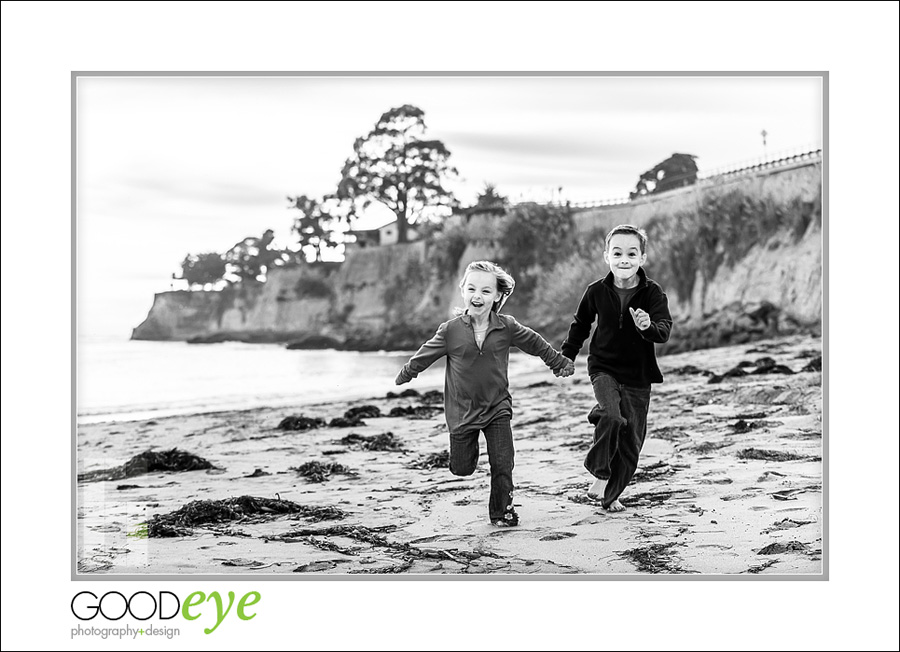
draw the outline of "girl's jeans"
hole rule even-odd
[[[514,450],[512,433],[509,417],[499,417],[487,425],[483,430],[487,444],[491,475],[491,489],[489,503],[489,514],[491,521],[502,519],[506,512],[513,509],[513,489],[512,472],[514,465]],[[464,476],[471,475],[475,471],[479,456],[479,430],[450,434],[450,470],[455,475]]]
[[[590,376],[598,405],[593,408],[588,418],[595,426],[592,446],[585,457],[584,467],[596,478],[609,480],[602,501],[602,506],[607,507],[618,498],[631,480],[637,468],[638,460],[646,434],[651,387],[630,387],[619,383],[610,375],[601,372]]]

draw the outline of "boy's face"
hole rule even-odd
[[[614,234],[609,242],[608,248],[604,253],[604,259],[608,263],[613,274],[618,280],[627,283],[636,275],[639,267],[645,263],[647,254],[641,253],[640,240],[637,235],[624,233]]]
[[[496,277],[492,273],[478,270],[470,272],[467,276],[461,290],[465,305],[471,315],[481,316],[487,314],[495,303],[501,299],[497,286]]]

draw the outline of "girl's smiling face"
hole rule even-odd
[[[486,271],[471,271],[466,277],[461,289],[462,296],[469,314],[480,317],[489,313],[496,302],[500,301],[502,297],[497,288],[497,280],[494,274]]]

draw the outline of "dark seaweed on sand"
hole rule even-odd
[[[362,427],[366,425],[358,415],[353,417],[337,417],[332,419],[329,423],[329,427]]]
[[[786,461],[805,460],[810,457],[792,453],[753,448],[746,448],[737,453],[738,458],[746,460],[781,461]]]
[[[419,397],[420,393],[416,390],[412,389],[407,389],[399,393],[389,392],[386,394],[386,398],[391,399],[398,398],[402,398]]]
[[[665,462],[661,461],[637,469],[633,477],[632,483],[636,483],[654,481],[675,473],[675,469]]]
[[[340,441],[341,444],[360,448],[364,450],[375,451],[401,451],[405,450],[400,440],[396,438],[392,432],[388,432],[373,436],[368,436],[352,433],[344,437]]]
[[[681,573],[688,572],[679,566],[676,559],[671,550],[675,546],[680,544],[670,543],[663,544],[662,543],[616,552],[619,556],[635,564],[639,572],[650,573]]]
[[[421,399],[423,403],[428,404],[439,404],[443,403],[443,392],[436,390],[432,390],[426,392],[422,394]]]
[[[821,372],[822,368],[822,359],[821,354],[815,358],[809,361],[801,370],[801,372]]]
[[[425,419],[430,418],[441,412],[441,408],[436,406],[422,405],[423,406],[399,407],[395,407],[390,410],[389,415],[391,417],[405,416],[414,419]]]
[[[312,418],[301,415],[294,415],[286,417],[278,424],[277,428],[281,430],[300,430],[300,431],[322,427],[326,425],[324,420],[320,418]]]
[[[306,478],[310,482],[318,483],[325,482],[330,476],[335,474],[350,475],[355,475],[355,473],[347,467],[337,462],[329,462],[323,463],[316,461],[309,461],[297,467],[289,467],[289,470],[295,471],[300,475]]]
[[[672,370],[668,373],[675,375],[697,375],[710,376],[714,375],[713,372],[699,368],[693,365],[687,365]]]
[[[732,425],[734,432],[739,433],[744,433],[756,428],[761,427],[761,423],[754,421],[749,422],[742,419],[740,419]]]
[[[781,542],[776,542],[766,546],[757,552],[758,555],[780,554],[786,552],[807,552],[809,549],[808,545],[798,541],[790,541],[785,543]]]
[[[347,419],[364,418],[377,418],[382,416],[380,409],[376,406],[372,405],[364,405],[351,408],[346,411],[343,417]]]
[[[148,450],[133,457],[122,466],[85,473],[78,476],[78,482],[87,482],[122,479],[159,471],[188,471],[218,468],[205,459],[190,453],[174,448],[166,451],[158,451]]]
[[[445,450],[438,453],[432,453],[408,465],[408,468],[413,469],[428,470],[438,468],[449,468],[449,464],[450,460],[449,455],[449,451]]]
[[[154,515],[148,522],[148,536],[152,538],[189,536],[195,527],[253,520],[268,520],[286,514],[298,514],[311,517],[315,520],[340,519],[346,515],[337,508],[300,505],[291,501],[249,496],[219,500],[205,500],[193,501],[173,512],[161,515]]]
[[[739,377],[749,375],[755,375],[778,374],[791,375],[796,373],[785,365],[779,364],[771,357],[762,357],[753,362],[744,360],[737,365],[720,376],[718,375],[713,375],[709,378],[708,383],[713,384],[721,383],[723,379],[731,377]],[[752,372],[745,371],[746,368],[753,368]]]

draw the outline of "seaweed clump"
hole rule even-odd
[[[218,468],[205,459],[193,454],[173,448],[165,451],[159,451],[147,450],[131,458],[122,466],[79,474],[78,482],[86,482],[123,479],[158,471],[172,471],[177,472]]]
[[[297,467],[289,467],[289,469],[298,473],[298,475],[305,477],[309,482],[318,483],[327,481],[331,476],[336,474],[349,475],[356,475],[353,471],[347,467],[337,462],[328,462],[324,463],[316,461],[309,461]]]
[[[216,525],[224,523],[269,520],[287,514],[297,514],[308,516],[314,520],[342,519],[346,515],[339,509],[332,507],[307,506],[286,500],[246,496],[221,500],[203,500],[193,501],[173,512],[161,515],[155,515],[147,522],[147,533],[150,538],[177,537],[190,535],[195,527]]]

